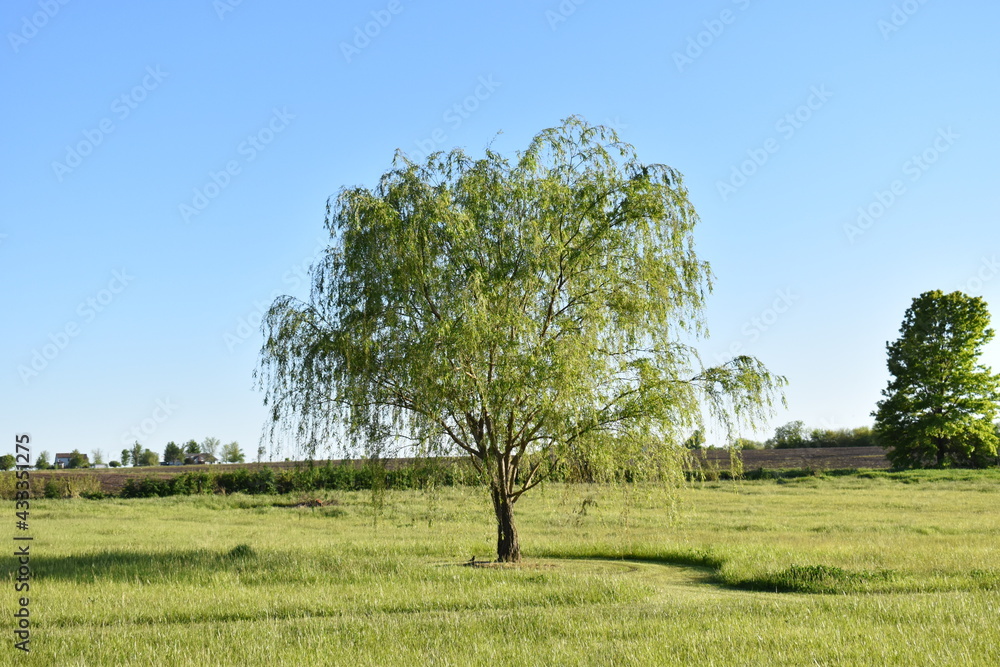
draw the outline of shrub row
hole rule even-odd
[[[431,460],[406,464],[390,469],[371,463],[359,466],[348,463],[314,465],[291,469],[259,468],[255,469],[239,468],[234,470],[185,472],[168,478],[147,477],[127,480],[119,495],[123,498],[140,498],[211,493],[279,494],[320,490],[360,490],[376,488],[395,489],[420,489],[431,485],[444,486],[469,485],[478,483],[476,475],[466,462],[439,462]]]
[[[191,471],[165,478],[148,477],[128,479],[118,495],[123,498],[140,498],[219,493],[223,494],[242,493],[253,495],[330,490],[355,491],[376,488],[406,490],[426,488],[431,485],[441,486],[476,485],[481,481],[465,460],[444,462],[425,460],[389,468],[370,463],[360,466],[349,463],[329,463],[292,469],[248,468],[220,471]],[[858,470],[770,469],[759,468],[746,471],[742,478],[748,480],[782,480],[812,476],[856,474]],[[688,481],[717,481],[734,479],[729,470],[714,467],[710,470],[686,469],[684,475]],[[548,480],[555,482],[592,482],[596,480],[580,476],[579,471],[557,469],[549,472]],[[629,471],[624,471],[620,479],[626,483],[634,481]]]

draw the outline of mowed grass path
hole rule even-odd
[[[315,509],[274,506],[296,502],[297,497],[200,496],[142,500],[36,500],[33,504],[32,665],[467,665],[996,664],[1000,663],[1000,477],[993,471],[980,473],[931,472],[867,478],[851,477],[693,485],[681,491],[673,509],[668,494],[649,487],[550,485],[525,496],[516,509],[526,562],[518,568],[466,567],[460,563],[494,554],[492,518],[484,491],[468,488],[424,492],[389,492],[376,523],[369,492],[328,494],[337,504]],[[2,612],[10,628],[15,599],[8,560]],[[3,664],[29,664],[8,641],[0,656]]]

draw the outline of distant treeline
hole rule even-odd
[[[777,428],[774,436],[762,442],[745,439],[738,440],[741,449],[776,449],[799,448],[841,447],[865,447],[878,446],[877,436],[871,427],[861,427],[850,429],[806,429],[802,421],[794,421]]]
[[[823,429],[814,429],[810,431],[809,436],[796,445],[790,444],[775,445],[776,448],[809,447],[869,447],[878,445],[877,437],[870,427],[860,427],[852,429],[839,429],[835,430]]]

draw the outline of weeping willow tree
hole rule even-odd
[[[266,315],[258,379],[271,413],[270,437],[290,431],[299,442],[316,443],[339,439],[349,451],[381,452],[387,443],[408,442],[421,451],[450,451],[466,455],[488,484],[497,522],[497,555],[500,562],[518,562],[521,552],[513,511],[516,502],[556,467],[571,463],[598,467],[675,465],[681,436],[703,422],[705,406],[727,425],[764,418],[784,382],[752,357],[740,356],[721,366],[703,367],[693,343],[707,334],[701,312],[712,281],[708,264],[696,258],[692,233],[698,218],[677,171],[662,164],[640,164],[632,147],[620,141],[614,131],[571,117],[558,127],[542,131],[512,160],[490,150],[477,160],[456,149],[415,164],[400,153],[374,189],[346,188],[328,202],[326,224],[332,242],[324,258],[314,266],[309,302],[283,297],[276,299]]]

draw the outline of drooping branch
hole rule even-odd
[[[267,316],[258,379],[272,414],[272,430],[291,426],[299,438],[311,443],[343,431],[351,445],[377,446],[391,438],[435,443],[463,453],[494,487],[501,548],[519,554],[509,506],[560,464],[621,449],[624,459],[667,451],[679,426],[700,420],[702,399],[719,410],[754,417],[781,385],[755,360],[735,361],[729,367],[690,372],[701,365],[693,348],[680,341],[703,335],[702,300],[712,284],[709,266],[695,258],[692,231],[698,220],[678,173],[663,165],[645,164],[613,132],[571,117],[558,127],[541,132],[513,162],[491,151],[475,161],[459,150],[435,154],[419,165],[400,153],[374,189],[347,188],[328,202],[326,221],[332,247],[314,269],[309,302],[278,298]]]

